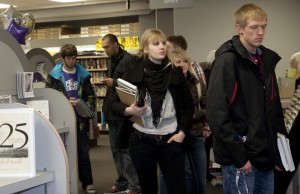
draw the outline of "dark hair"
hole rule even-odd
[[[112,43],[117,43],[118,47],[122,48],[123,50],[124,48],[124,46],[118,42],[118,39],[116,35],[112,34],[107,34],[101,39],[103,40],[107,39]]]
[[[71,44],[66,44],[62,46],[60,50],[60,55],[63,59],[67,56],[77,56],[77,49],[75,45]]]
[[[186,50],[187,50],[187,42],[185,38],[181,35],[177,35],[179,36],[169,36],[167,39],[167,41],[171,42],[175,47],[176,45],[179,46],[181,49]]]

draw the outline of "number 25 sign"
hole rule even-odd
[[[17,109],[0,109],[0,177],[25,176],[31,176],[35,175],[36,171],[35,166],[35,141],[34,112],[33,108],[19,108]]]

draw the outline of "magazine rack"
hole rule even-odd
[[[24,52],[16,39],[6,31],[0,28],[0,46],[1,50],[0,55],[0,66],[1,70],[0,75],[2,81],[0,83],[0,95],[11,95],[12,99],[12,102],[19,102],[23,103],[27,100],[45,99],[49,101],[50,111],[50,123],[47,119],[40,115],[35,117],[38,119],[34,122],[38,122],[37,126],[42,126],[46,128],[40,130],[42,131],[47,130],[43,134],[37,133],[36,138],[48,143],[48,146],[44,146],[45,144],[36,143],[37,150],[36,154],[39,155],[36,160],[38,169],[44,170],[44,168],[51,171],[47,175],[52,179],[47,185],[52,188],[64,187],[70,188],[65,190],[70,193],[78,194],[77,160],[76,131],[75,115],[74,111],[69,103],[65,103],[66,98],[57,92],[49,88],[36,89],[34,92],[36,97],[32,99],[31,98],[18,100],[17,95],[16,72],[24,72],[24,70],[29,68],[29,62]],[[60,149],[52,150],[52,146],[57,147],[58,138],[51,138],[51,136],[59,137],[57,130],[61,133],[65,146],[60,146]],[[22,187],[20,190],[30,188],[38,185],[32,185],[23,180],[23,183],[14,183],[13,188]],[[0,193],[13,193],[8,191],[9,184],[0,180]],[[67,173],[60,173],[64,170],[50,167],[61,161],[65,161],[62,167],[67,169]],[[68,156],[68,160],[62,157],[56,156],[56,153],[61,152],[66,148]],[[36,176],[34,181],[42,181],[46,178],[43,176]],[[54,154],[51,159],[49,156],[45,156],[45,159],[38,157],[42,154],[49,155]],[[65,181],[57,182],[56,179],[60,180],[62,177],[69,183],[65,186]],[[64,193],[63,189],[58,191],[48,192],[49,193]],[[34,193],[31,188],[27,193]],[[41,168],[40,164],[46,164]],[[71,163],[69,167],[68,161]],[[44,192],[36,192],[40,194]]]
[[[64,143],[67,153],[69,161],[70,179],[71,193],[77,194],[79,189],[78,178],[78,174],[77,165],[78,167],[77,158],[77,141],[76,118],[74,110],[68,99],[60,92],[54,89],[50,88],[34,88],[33,91],[35,96],[34,98],[18,99],[22,104],[26,104],[26,101],[35,100],[48,100],[49,104],[49,115],[50,121],[56,129]]]
[[[58,133],[52,124],[43,116],[39,113],[35,111],[34,118],[35,126],[36,162],[36,166],[37,172],[36,176],[30,177],[4,178],[0,178],[0,193],[28,193],[32,194],[53,193],[57,193],[66,194],[70,193],[69,180],[69,170],[67,154],[62,141]],[[0,109],[10,109],[23,108],[27,106],[17,103],[11,103],[7,104],[0,104]]]

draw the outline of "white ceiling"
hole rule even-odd
[[[54,8],[63,7],[77,6],[88,5],[98,4],[117,3],[122,2],[126,3],[127,0],[82,0],[81,2],[67,3],[60,3],[47,0],[0,0],[0,4],[1,3],[17,6],[16,9],[19,11],[33,10],[42,9]],[[140,0],[130,0],[133,1],[142,1]],[[146,0],[141,0],[144,1]]]

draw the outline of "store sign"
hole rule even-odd
[[[157,9],[170,8],[187,7],[192,7],[193,5],[193,1],[195,0],[150,0],[150,9]]]

